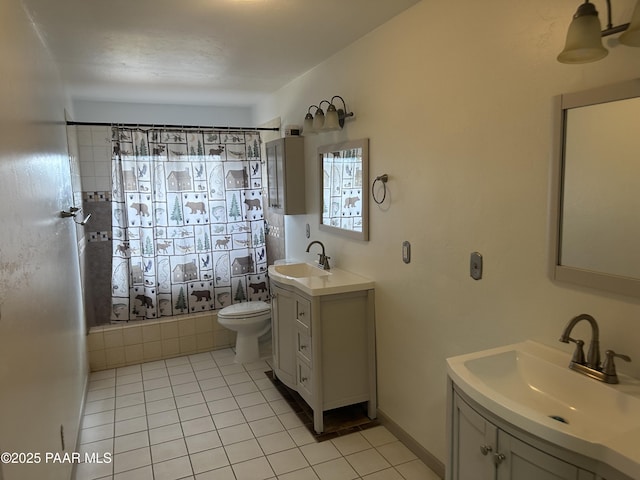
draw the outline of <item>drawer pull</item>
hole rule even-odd
[[[306,345],[302,345],[301,343],[300,348],[300,350],[305,350],[309,347]]]
[[[506,460],[506,456],[504,454],[500,453],[495,453],[494,456],[494,461],[495,465],[499,465],[504,461]]]
[[[480,448],[481,453],[485,456],[492,451],[492,447],[489,445],[482,445]]]

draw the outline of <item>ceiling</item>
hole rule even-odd
[[[63,78],[73,99],[124,102],[248,106],[281,87],[420,0],[50,0],[22,0],[34,24],[60,67]]]

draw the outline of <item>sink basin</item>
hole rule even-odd
[[[621,384],[610,385],[594,380],[569,369],[570,354],[530,341],[520,343],[446,359],[448,374],[456,385],[473,400],[510,423],[544,439],[577,452],[593,457],[620,458],[627,462],[632,459],[633,469],[640,469],[640,451],[637,447],[640,441],[640,382],[627,376],[619,374]]]
[[[640,401],[594,380],[571,371],[567,367],[568,361],[560,365],[527,349],[515,347],[504,351],[466,360],[463,365],[475,379],[514,404],[530,411],[530,414],[564,423],[563,429],[590,440],[597,440],[640,426]]]
[[[268,272],[270,279],[276,283],[288,285],[300,289],[303,293],[314,296],[337,294],[373,289],[374,281],[338,268],[333,268],[329,270],[324,270],[314,264],[297,261],[282,260],[273,265],[269,265]]]
[[[331,274],[331,272],[309,264],[307,263],[289,263],[285,264],[275,265],[274,268],[276,272],[284,276],[294,278],[314,277],[321,276],[327,276]]]

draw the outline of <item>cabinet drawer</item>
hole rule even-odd
[[[300,356],[310,364],[308,365],[312,365],[312,348],[311,339],[309,335],[302,331],[298,330],[296,332],[296,342],[297,352],[299,356]]]
[[[311,306],[310,302],[304,299],[297,299],[296,304],[296,317],[298,321],[309,329],[309,335],[311,335]]]
[[[298,361],[297,366],[297,379],[298,391],[305,400],[310,401],[312,396],[312,370],[307,365],[302,362]]]

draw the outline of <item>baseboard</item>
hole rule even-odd
[[[377,418],[383,426],[384,426],[393,434],[427,466],[437,474],[441,479],[445,478],[445,465],[433,455],[404,430],[379,409],[377,411]]]

